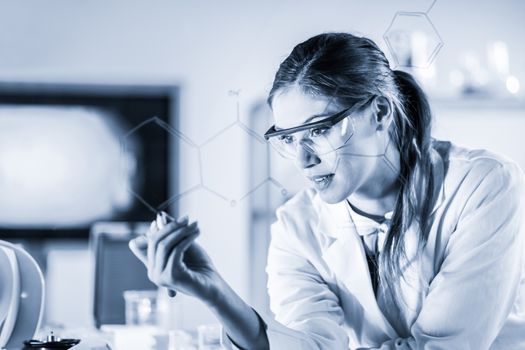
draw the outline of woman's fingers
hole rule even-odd
[[[148,258],[148,266],[153,266],[155,262],[154,263],[153,257],[154,257],[158,242],[163,239],[166,235],[170,234],[174,231],[181,227],[186,226],[188,222],[188,217],[186,216],[176,221],[165,224],[162,222],[162,218],[158,215],[156,219],[151,223],[150,230],[151,234],[147,236],[149,241],[147,254]],[[159,223],[163,227],[159,229]]]
[[[174,262],[180,266],[183,262],[184,253],[200,234],[200,231],[197,226],[190,234],[183,239],[182,239],[178,245],[176,250],[173,255],[174,257]]]
[[[150,237],[151,236],[157,231],[158,231],[158,227],[156,221],[154,221],[156,220],[152,221],[148,230],[146,234],[146,237]]]
[[[155,219],[151,223],[148,230],[145,234],[129,241],[129,246],[134,255],[148,268],[148,273],[154,282],[164,282],[158,279],[164,274],[169,273],[162,279],[167,279],[167,285],[171,285],[175,282],[171,276],[175,252],[174,251],[182,250],[178,255],[182,256],[184,252],[194,240],[198,233],[197,223],[195,222],[188,226],[188,217],[184,216],[176,221],[169,222],[172,218],[168,216],[165,212],[160,212]],[[167,289],[169,297],[173,297],[178,293],[173,289]],[[171,262],[169,271],[164,271],[167,265],[171,256]],[[182,259],[176,259],[180,263]]]
[[[161,210],[160,215],[162,223],[162,226],[158,226],[160,227],[164,227],[168,222],[168,214]],[[175,297],[176,295],[176,291],[174,290],[168,289],[167,292],[169,297]]]
[[[129,241],[129,247],[136,257],[143,263],[147,266],[148,264],[148,256],[147,252],[148,248],[148,237],[151,237],[158,229],[156,221],[152,221],[146,233]]]
[[[168,215],[166,212],[162,211],[160,213],[161,218],[163,223],[166,224],[169,222]]]
[[[179,250],[179,243],[197,230],[197,221],[185,227],[180,228],[172,234],[166,235],[163,239],[159,241],[157,245],[157,249],[155,253],[155,269],[159,274],[165,269],[168,259],[174,250]]]
[[[144,264],[147,265],[148,261],[147,254],[147,240],[144,236],[140,236],[136,238],[129,241],[129,246],[134,255]]]
[[[187,226],[188,222],[188,218],[186,217],[181,220],[171,222],[166,224],[152,235],[148,237],[153,250],[151,252],[153,253],[157,248],[157,244],[168,235],[172,234],[178,229],[182,227]],[[158,223],[156,219],[157,225]]]
[[[159,229],[163,229],[164,227],[167,223],[168,222],[164,220],[164,215],[163,217],[162,213],[158,213],[160,214],[157,214],[156,219],[157,227],[158,225]]]
[[[146,237],[148,241],[147,250],[147,266],[151,266],[153,263],[153,248],[151,244],[151,238],[155,236],[157,233],[159,229],[156,220],[153,220],[150,225],[150,227],[147,233]]]
[[[181,240],[176,247],[173,253],[169,255],[166,266],[165,267],[165,271],[168,271],[171,275],[171,271],[176,271],[178,270],[174,267],[183,265],[182,260],[185,252],[191,245],[193,243],[200,233],[199,229],[197,228],[192,231]]]
[[[155,263],[155,254],[157,247],[158,242],[178,228],[184,224],[182,222],[181,224],[174,222],[164,225],[158,215],[156,219],[152,222],[159,228],[155,231],[148,237],[148,249],[147,253],[148,261],[148,266],[154,267]],[[162,228],[158,226],[162,224]]]
[[[136,245],[136,247],[147,252],[147,249],[148,241],[146,237],[147,236],[141,235],[130,240],[130,242],[134,242],[134,245]]]

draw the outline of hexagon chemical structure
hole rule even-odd
[[[391,54],[394,59],[396,67],[405,67],[428,68],[443,45],[442,39],[428,16],[426,12],[397,12],[385,33],[383,37]],[[427,12],[431,10],[436,1],[434,1],[431,5]]]
[[[268,157],[269,147],[264,138],[240,120],[239,94],[240,90],[229,90],[229,96],[236,96],[237,112],[237,117],[235,122],[227,126],[218,132],[199,146],[200,150],[201,167],[203,176],[202,187],[226,201],[228,201],[232,207],[245,199],[254,192],[266,184],[269,183],[277,187],[286,192],[276,180],[266,174],[256,174],[257,177],[252,184],[246,184],[242,185],[242,179],[235,179],[235,174],[231,174],[229,184],[218,183],[210,170],[215,169],[222,171],[229,171],[237,165],[243,163],[242,157],[247,157],[255,155],[267,161]],[[238,154],[243,152],[228,141],[228,136],[233,140],[245,137],[250,137],[255,142],[250,142],[251,147],[258,148],[255,150],[251,150],[251,154]],[[224,165],[231,162],[229,167]]]
[[[181,133],[159,118],[155,116],[139,124],[125,134],[121,139],[121,170],[123,173],[128,172],[134,172],[138,165],[135,159],[129,156],[135,152],[128,152],[129,148],[137,147],[132,135],[140,129],[147,127],[159,127],[161,131],[166,132],[174,137],[179,139],[178,145],[181,150],[181,156],[183,157],[193,153],[194,157],[194,162],[198,168],[198,151],[197,147],[191,140]],[[187,184],[178,191],[179,192],[161,203],[155,203],[149,202],[144,198],[133,190],[133,188],[128,188],[128,191],[144,205],[154,213],[164,209],[170,204],[180,197],[190,193],[199,188],[201,184],[200,177],[197,183]],[[195,170],[200,173],[200,167]]]
[[[195,144],[191,139],[159,118],[153,117],[136,126],[125,134],[121,140],[121,161],[124,171],[136,171],[137,161],[128,156],[134,152],[128,152],[127,147],[137,147],[133,140],[133,134],[142,128],[155,126],[170,134],[178,140],[179,160],[178,166],[183,167],[188,176],[181,180],[177,193],[171,196],[165,201],[161,203],[150,203],[131,188],[127,190],[152,212],[166,209],[169,205],[198,190],[205,190],[229,203],[233,207],[267,184],[274,186],[280,190],[281,195],[286,196],[288,192],[271,174],[261,174],[243,190],[238,187],[244,179],[238,179],[231,184],[229,190],[224,190],[224,184],[214,183],[214,174],[218,171],[230,171],[246,161],[242,159],[233,157],[229,154],[221,153],[221,141],[226,139],[226,143],[222,143],[223,148],[232,147],[233,151],[240,151],[239,146],[235,150],[235,145],[228,142],[228,136],[236,135],[241,138],[246,137],[250,138],[253,142],[248,142],[255,156],[268,162],[269,158],[270,146],[259,133],[253,130],[240,119],[240,105],[239,100],[240,90],[229,90],[228,95],[236,98],[236,104],[237,116],[236,121],[224,127],[200,145]],[[222,161],[237,162],[225,167]],[[249,157],[253,154],[245,154]]]
[[[160,210],[165,210],[170,205],[184,196],[188,195],[202,187],[202,177],[200,155],[198,147],[190,140],[184,136],[179,137],[178,148],[178,158],[177,169],[184,169],[185,176],[183,178],[179,177],[179,181],[177,189],[178,193],[173,195],[166,201],[157,208]]]
[[[437,1],[438,0],[433,0],[429,7],[425,12],[427,14],[432,10],[434,6]]]
[[[281,203],[283,201],[277,199],[280,197],[287,197],[288,191],[283,184],[283,182],[279,181],[274,175],[274,167],[273,156],[277,154],[270,145],[261,137],[258,135],[263,135],[270,127],[272,125],[271,110],[265,99],[261,99],[253,103],[248,113],[250,122],[251,130],[255,130],[255,133],[260,140],[266,143],[267,147],[264,154],[257,153],[257,148],[253,148],[250,160],[250,168],[252,173],[263,172],[267,174],[267,179],[263,182],[257,184],[254,180],[251,184],[252,189],[245,197],[265,185],[278,189],[280,196],[276,197],[277,202]],[[265,167],[261,165],[259,159],[266,157]]]
[[[241,90],[230,90],[229,93],[230,96],[236,96],[237,125],[252,137],[255,141],[266,146],[264,152],[266,157],[266,161],[270,162],[270,156],[271,148],[262,135],[264,132],[259,132],[254,130],[244,123],[242,122],[240,112],[240,103],[239,99]],[[254,192],[266,184],[270,184],[279,189],[282,196],[286,196],[288,192],[279,181],[277,181],[271,174],[270,170],[264,180],[258,182],[257,181],[247,190],[249,191],[239,198],[239,201],[243,201],[245,199]],[[234,206],[234,200],[230,203]],[[266,100],[264,104],[266,107]]]
[[[234,124],[236,124],[246,132],[256,139],[257,140],[262,143],[266,143],[263,137],[253,130],[241,120],[240,113],[240,103],[239,99],[241,90],[229,90],[228,95],[231,96],[235,96],[236,102],[236,122],[229,126],[225,128],[225,129],[233,125]]]
[[[228,126],[223,130],[236,126],[240,128],[250,136],[254,142],[250,146],[255,146],[256,150],[252,150],[252,154],[249,156],[254,156],[254,152],[258,156],[265,159],[265,161],[270,161],[270,146],[262,136],[263,131],[256,131],[242,121],[240,113],[240,95],[241,89],[229,90],[228,95],[235,98],[237,115],[235,122]],[[235,199],[230,200],[230,205],[233,207],[238,203],[243,201],[253,193],[265,185],[269,184],[279,189],[282,195],[286,196],[288,192],[279,181],[278,181],[272,176],[270,171],[266,176],[260,176],[252,183],[248,187],[247,192]],[[262,106],[256,106],[257,111],[251,111],[257,113],[263,112],[258,107]],[[212,139],[207,140],[201,147],[209,141]],[[265,145],[265,148],[262,148],[261,145]]]
[[[200,145],[196,145],[192,140],[157,117],[153,117],[131,129],[123,138],[121,142],[124,156],[126,151],[126,142],[131,135],[139,129],[151,124],[155,124],[179,140],[181,166],[189,166],[196,176],[190,176],[189,182],[181,185],[179,192],[162,203],[157,204],[149,203],[132,189],[128,189],[137,199],[154,212],[165,209],[168,205],[193,192],[200,189],[206,190],[234,206],[245,199],[264,185],[269,184],[279,189],[282,196],[287,196],[288,190],[275,178],[282,176],[284,181],[289,175],[286,170],[279,175],[279,170],[270,168],[269,174],[261,175],[245,190],[226,191],[223,184],[213,182],[213,175],[215,171],[229,172],[235,167],[225,167],[224,162],[238,161],[243,162],[240,158],[236,159],[229,154],[221,152],[221,140],[227,140],[227,136],[237,134],[237,137],[249,137],[254,140],[253,144],[258,148],[257,155],[267,154],[263,157],[265,162],[270,160],[270,146],[259,133],[253,130],[240,119],[240,106],[239,99],[241,90],[228,90],[228,96],[236,98],[236,106],[237,118],[234,122],[226,126]],[[426,12],[397,12],[383,36],[388,48],[398,67],[405,67],[428,68],[443,45],[442,40],[428,15],[438,0],[433,0]],[[125,167],[136,167],[137,165],[123,156]],[[239,185],[241,181],[232,181],[233,185]]]

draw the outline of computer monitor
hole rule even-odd
[[[158,210],[174,211],[169,202],[169,193],[174,193],[178,175],[169,171],[176,160],[177,142],[170,131],[177,127],[178,91],[174,86],[106,86],[83,85],[17,84],[0,84],[0,215],[0,239],[87,238],[90,226],[96,221],[147,221]]]
[[[96,328],[108,324],[125,324],[125,304],[123,294],[125,290],[154,290],[158,288],[147,278],[147,270],[140,260],[135,257],[128,247],[129,240],[138,235],[145,233],[149,226],[147,222],[132,223],[126,222],[101,222],[93,225],[90,236],[90,243],[95,263],[94,274],[94,298],[93,302],[94,310],[94,321]]]

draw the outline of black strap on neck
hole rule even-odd
[[[347,200],[348,203],[352,210],[359,215],[369,218],[381,224],[382,223],[386,220],[385,217],[380,215],[372,214],[365,212],[358,208],[354,206]]]

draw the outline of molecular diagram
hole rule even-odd
[[[424,12],[411,12],[397,11],[383,37],[395,63],[395,68],[399,67],[410,68],[429,68],[439,51],[443,47],[443,42],[431,20],[428,15],[434,6],[437,0],[433,0],[428,9]]]
[[[230,90],[227,95],[235,99],[236,109],[236,120],[219,131],[199,145],[194,142],[188,137],[161,119],[155,116],[141,123],[126,133],[121,140],[121,147],[125,149],[131,136],[143,127],[154,125],[160,128],[174,138],[178,145],[182,159],[178,162],[193,168],[199,175],[190,183],[179,189],[178,192],[162,203],[149,203],[131,188],[127,190],[152,212],[164,210],[173,203],[198,190],[204,190],[223,200],[233,207],[241,202],[267,183],[271,184],[280,190],[281,195],[286,196],[288,192],[281,183],[271,176],[264,176],[255,183],[251,185],[245,193],[240,193],[237,185],[235,190],[229,189],[215,179],[214,172],[219,170],[224,171],[230,170],[219,164],[214,164],[214,160],[221,158],[221,155],[215,155],[217,148],[216,142],[227,142],[231,134],[250,137],[259,148],[266,153],[270,152],[270,147],[263,137],[253,130],[240,119],[240,104],[239,100],[240,90]]]
[[[282,184],[273,177],[271,171],[261,177],[247,186],[240,186],[236,184],[235,188],[229,188],[214,176],[217,171],[226,172],[230,170],[223,162],[239,161],[239,159],[226,159],[218,150],[221,145],[229,144],[228,140],[237,137],[250,137],[255,145],[266,155],[264,159],[269,160],[270,146],[259,133],[253,130],[240,119],[240,90],[229,90],[227,95],[235,100],[236,108],[236,120],[231,123],[200,144],[197,144],[181,132],[157,117],[150,118],[129,131],[120,142],[125,148],[129,137],[141,128],[152,124],[158,126],[171,135],[180,149],[180,164],[191,168],[199,175],[194,177],[167,200],[158,204],[149,203],[131,189],[127,190],[153,212],[164,210],[173,203],[198,190],[206,191],[234,207],[244,200],[264,185],[269,184],[279,189],[282,196],[287,196],[288,192]],[[412,68],[429,68],[444,43],[428,15],[438,0],[433,0],[427,10],[423,12],[414,12],[400,11],[396,12],[383,37],[395,63],[395,67]],[[246,192],[239,192],[241,187],[248,188]]]

